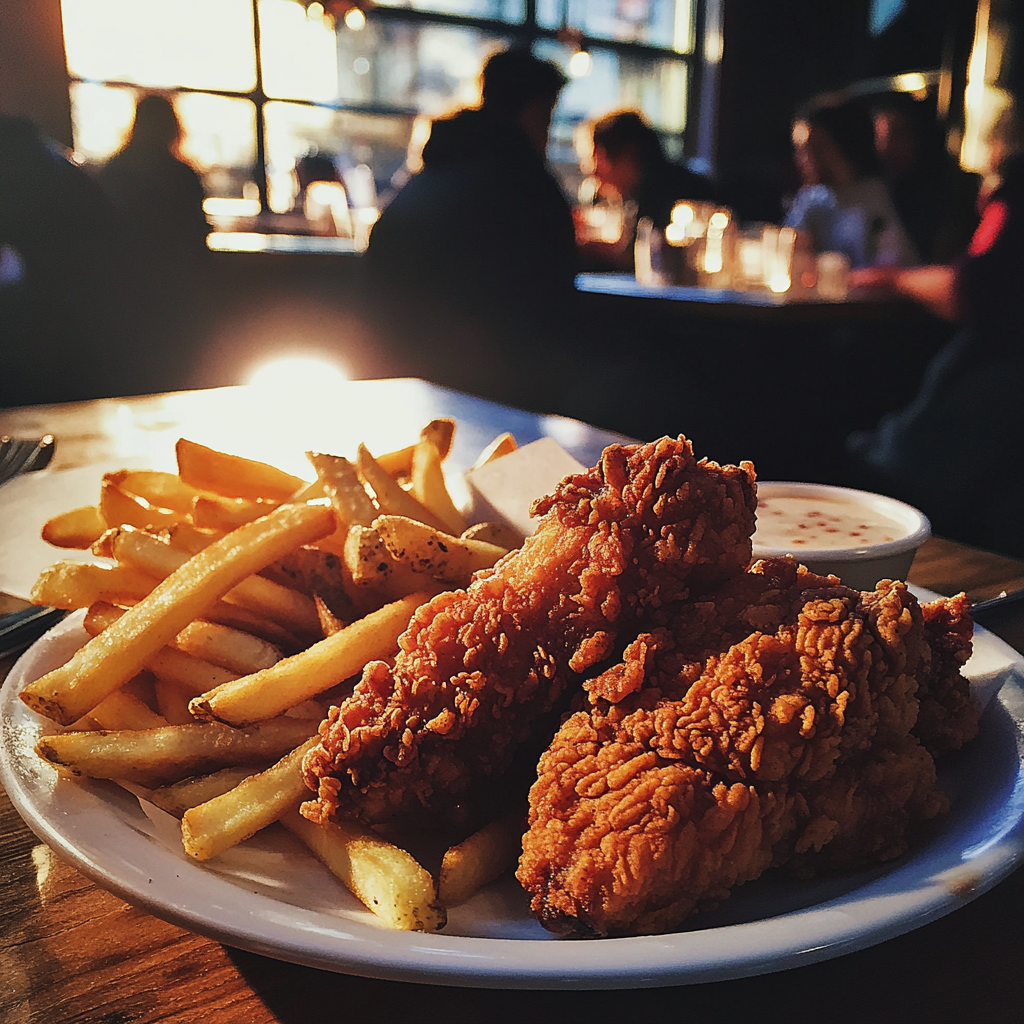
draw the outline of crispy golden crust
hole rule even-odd
[[[626,649],[623,662],[587,683],[592,706],[567,718],[539,764],[518,878],[532,894],[532,909],[551,930],[580,935],[616,935],[665,930],[693,912],[720,901],[734,884],[755,878],[770,865],[788,864],[803,872],[886,859],[905,852],[912,825],[943,810],[931,755],[913,732],[917,719],[916,677],[932,671],[933,639],[918,604],[902,583],[886,582],[873,594],[861,594],[782,561],[759,564],[743,581],[733,581],[703,603],[721,609],[717,615],[692,604],[670,629],[646,633]]]
[[[620,638],[635,637],[640,619],[656,622],[667,614],[666,607],[741,573],[749,559],[755,502],[752,466],[722,467],[695,459],[688,441],[664,439],[654,444],[607,448],[599,465],[587,473],[565,479],[553,495],[534,504],[542,518],[536,534],[462,591],[442,594],[417,612],[402,639],[394,666],[372,663],[353,693],[321,726],[321,742],[305,760],[306,781],[318,794],[302,812],[320,821],[342,810],[372,822],[419,809],[444,810],[462,801],[475,781],[502,773],[541,715],[550,710],[579,675],[612,655]]]

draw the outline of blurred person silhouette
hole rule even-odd
[[[132,259],[132,282],[125,299],[134,301],[128,311],[141,335],[146,336],[146,389],[163,391],[185,386],[189,379],[191,359],[202,342],[207,315],[208,255],[206,241],[210,228],[203,211],[204,189],[198,173],[180,157],[181,128],[172,101],[156,93],[143,96],[138,102],[127,142],[98,171],[98,180],[118,212]]]
[[[408,372],[509,402],[541,406],[544,381],[528,364],[545,349],[545,342],[568,328],[573,300],[576,257],[573,221],[568,203],[547,167],[545,156],[553,109],[566,78],[556,65],[514,48],[491,55],[482,68],[482,104],[434,121],[422,153],[422,169],[412,175],[384,210],[372,232],[364,261],[373,304],[390,343],[399,345]]]
[[[127,333],[120,305],[124,259],[118,219],[110,203],[95,181],[29,119],[0,115],[0,406],[58,402],[129,393],[136,390],[132,356],[126,347]]]
[[[633,243],[638,218],[650,218],[655,228],[663,228],[669,224],[673,206],[681,200],[712,201],[716,199],[714,184],[707,178],[667,159],[659,136],[637,110],[621,110],[606,115],[594,123],[591,134],[593,149],[591,159],[598,197],[606,189],[621,202],[635,204],[635,218],[626,220],[624,233],[615,242],[597,241],[587,238],[584,232],[578,233],[582,261],[588,268],[632,270],[633,266]]]
[[[874,100],[872,104],[875,149],[890,196],[919,256],[928,264],[947,263],[966,249],[978,224],[977,199],[980,182],[978,176],[964,171],[946,147],[944,133],[935,115],[935,103],[916,99],[908,93],[890,93]]]
[[[1016,556],[1024,556],[1020,509],[1024,506],[1024,377],[1024,134],[1019,113],[1010,108],[997,120],[989,140],[990,171],[995,173],[995,186],[981,197],[981,221],[965,254],[950,264],[865,270],[851,274],[851,284],[890,290],[915,299],[962,327],[929,364],[918,394],[906,408],[883,418],[875,430],[853,434],[847,441],[855,481],[918,505],[931,519],[936,533]]]
[[[206,239],[209,229],[203,210],[204,190],[197,172],[180,157],[181,128],[173,104],[164,95],[148,94],[138,101],[133,123],[126,144],[99,170],[99,181],[121,215],[129,239],[140,254],[167,263],[200,257],[206,252]]]
[[[811,106],[795,119],[792,134],[796,160],[803,182],[784,221],[786,225],[807,233],[815,252],[842,252],[854,267],[881,265],[909,265],[917,262],[917,254],[883,182],[874,147],[874,128],[868,113],[853,101],[840,104]]]

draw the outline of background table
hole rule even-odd
[[[103,891],[36,840],[0,790],[0,1020],[5,1024],[122,1024],[163,1021],[179,1024],[305,1024],[336,1019],[378,1021],[400,1016],[423,1021],[620,1021],[640,1013],[669,1020],[770,1022],[927,1021],[1011,1022],[1024,1020],[1024,927],[1024,873],[1019,873],[951,915],[894,940],[828,962],[771,975],[683,988],[612,992],[515,992],[431,987],[343,976],[287,964],[230,948],[165,923]],[[0,411],[0,432],[28,436],[52,430],[58,437],[55,470],[119,460],[167,462],[167,447],[178,436],[247,438],[252,451],[273,435],[267,423],[250,423],[248,433],[236,419],[254,396],[234,389]],[[395,420],[381,431],[383,439],[446,409],[476,421],[477,428],[463,433],[454,457],[464,460],[491,428],[511,429],[522,442],[550,432],[583,458],[591,457],[578,426],[565,419],[533,417],[411,381],[367,383],[360,401],[332,412],[335,419],[358,414],[363,405],[393,411]],[[945,594],[964,589],[979,599],[1024,585],[1024,563],[937,539],[920,549],[910,580]],[[1009,621],[1004,636],[1022,643],[1024,620]],[[318,426],[329,436],[332,420],[326,415]],[[0,662],[0,680],[11,668],[9,659]],[[0,598],[0,612],[20,603]]]

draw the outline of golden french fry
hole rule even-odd
[[[307,452],[307,456],[314,468],[325,493],[329,498],[338,516],[340,529],[345,530],[352,525],[368,526],[379,513],[367,493],[354,465],[346,458],[319,453]]]
[[[387,549],[378,531],[371,527],[350,527],[346,542],[344,560],[352,581],[356,586],[371,587],[380,592],[401,596],[422,587],[423,577],[395,559]]]
[[[447,919],[445,909],[438,903],[432,877],[410,854],[386,842],[373,832],[352,821],[319,825],[304,818],[296,811],[290,811],[281,817],[281,823],[302,841],[365,906],[395,929],[417,931],[437,931],[444,927]]]
[[[226,768],[210,774],[191,777],[167,786],[163,786],[151,791],[148,798],[155,805],[168,813],[180,818],[189,809],[230,791],[260,768],[249,765]]]
[[[102,480],[99,507],[100,514],[108,527],[127,525],[140,529],[165,527],[179,521],[183,517],[179,513],[148,504],[122,490],[118,481],[119,474],[106,474]]]
[[[460,536],[460,540],[478,540],[510,550],[521,547],[523,539],[522,534],[512,527],[500,522],[485,522],[468,527]]]
[[[192,505],[199,492],[183,482],[177,474],[148,470],[123,470],[108,476],[126,493],[142,499],[152,506],[176,512],[183,516],[190,514]]]
[[[403,489],[377,462],[363,444],[358,447],[357,466],[360,475],[372,488],[376,496],[378,506],[384,514],[405,516],[442,530],[446,528],[444,523],[412,495]]]
[[[432,441],[438,449],[442,461],[448,457],[452,446],[456,424],[453,418],[438,418],[427,424],[421,431],[420,438]],[[409,476],[412,470],[412,464],[415,445],[410,445],[404,448],[377,456],[378,463],[393,477]]]
[[[52,566],[42,572],[33,586],[30,597],[33,604],[71,610],[90,606],[98,601],[115,602],[122,600],[137,601],[148,595],[158,585],[159,580],[130,566],[117,565],[108,567],[87,563],[62,562]]]
[[[135,730],[161,727],[169,724],[166,718],[155,712],[134,694],[122,689],[111,694],[90,711],[89,716],[102,730]]]
[[[265,463],[223,453],[183,438],[175,444],[179,475],[184,482],[199,490],[207,491],[230,498],[263,499],[282,502],[288,500],[298,491],[306,486],[306,482]]]
[[[282,653],[276,646],[257,636],[203,619],[192,622],[173,639],[172,646],[191,655],[240,675],[249,674],[271,666],[281,659]]]
[[[186,725],[195,723],[196,719],[189,713],[189,701],[195,696],[189,687],[182,686],[172,680],[157,678],[154,683],[154,692],[157,705],[161,714],[170,725]]]
[[[318,594],[314,598],[322,630],[325,637],[331,636],[345,628],[348,623],[338,617]]]
[[[203,659],[179,648],[176,643],[189,627],[171,641],[176,646],[167,646],[155,652],[146,662],[146,668],[159,680],[172,684],[186,696],[186,701],[221,683],[238,678],[238,673]],[[98,602],[91,605],[84,621],[84,627],[90,636],[97,636],[125,614],[125,610],[104,602]],[[172,720],[161,706],[161,713]]]
[[[227,603],[221,600],[210,606],[204,613],[203,618],[211,622],[251,634],[270,643],[284,652],[293,652],[305,646],[293,633],[274,621],[240,606]]]
[[[315,727],[311,720],[284,717],[244,729],[237,729],[215,723],[197,723],[189,725],[170,725],[153,729],[92,732],[69,732],[43,737],[36,745],[36,752],[46,760],[75,774],[95,778],[124,780],[148,787],[172,782],[224,767],[259,763],[278,758],[309,738]]]
[[[448,490],[441,464],[440,454],[434,442],[428,438],[424,438],[415,446],[412,465],[412,494],[439,519],[445,524],[446,531],[457,536],[467,527],[465,518],[455,505]]]
[[[473,471],[484,465],[516,450],[517,444],[513,435],[508,431],[497,436],[479,455],[472,467]]]
[[[196,498],[190,510],[193,524],[198,528],[222,532],[227,532],[267,514],[281,503],[272,501],[226,498],[204,495]]]
[[[43,540],[56,547],[79,549],[86,549],[101,537],[107,526],[97,506],[85,506],[62,513],[50,518],[43,526],[41,534]]]
[[[190,708],[194,717],[237,725],[243,725],[268,719],[359,673],[368,662],[388,657],[397,650],[398,637],[406,630],[414,610],[431,598],[428,593],[416,593],[372,613],[295,655],[284,659],[270,668],[219,686],[191,702]]]
[[[160,537],[165,540],[174,549],[184,551],[191,555],[195,554],[223,535],[224,531],[205,530],[197,528],[192,522],[182,521],[171,525],[160,532]]]
[[[288,630],[312,636],[320,635],[319,621],[314,602],[303,594],[258,576],[244,579],[223,598],[226,602],[239,605],[279,622]],[[173,548],[159,537],[142,531],[124,529],[114,537],[111,545],[114,556],[119,562],[163,579],[182,566],[189,559],[187,553]]]
[[[239,582],[295,548],[334,531],[335,513],[327,506],[309,505],[284,505],[266,517],[240,528],[196,554],[99,636],[86,643],[67,664],[30,683],[21,693],[22,700],[32,709],[65,725],[75,721],[142,669],[150,657]]]
[[[206,860],[247,839],[263,828],[278,820],[286,811],[293,810],[309,793],[302,776],[302,760],[308,750],[318,741],[318,737],[312,737],[268,769],[245,778],[233,789],[185,811],[182,823],[182,840],[186,853],[199,860]]]
[[[450,848],[444,855],[438,883],[439,898],[447,907],[463,902],[481,888],[515,866],[522,851],[522,837],[526,829],[525,817],[520,810],[508,813],[488,824],[459,844]]]
[[[373,524],[388,551],[398,562],[408,565],[413,571],[450,583],[468,583],[471,572],[493,566],[507,551],[503,548],[477,540],[464,540],[436,530],[407,518],[398,516],[381,516]]]

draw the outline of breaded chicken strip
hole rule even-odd
[[[862,594],[775,559],[683,610],[671,627],[643,635],[626,649],[623,662],[586,683],[592,706],[567,718],[539,764],[518,878],[532,895],[532,910],[548,928],[567,935],[621,935],[662,931],[724,898],[732,886],[758,877],[767,867],[789,863],[803,871],[889,859],[905,851],[912,825],[943,810],[931,755],[913,733],[917,718],[917,677],[936,671],[933,643],[942,630],[927,630],[920,606],[902,583],[885,582],[876,593]]]
[[[372,823],[424,809],[445,812],[465,800],[475,782],[495,778],[507,769],[518,746],[530,738],[538,718],[551,709],[580,674],[615,654],[617,642],[635,637],[640,620],[658,621],[664,608],[741,574],[750,558],[755,499],[752,466],[724,467],[695,459],[689,441],[665,439],[651,444],[608,448],[593,471],[563,480],[553,495],[535,503],[534,513],[542,517],[535,536],[474,580],[467,590],[441,594],[414,615],[393,666],[371,662],[353,693],[320,726],[320,744],[306,756],[305,778],[318,797],[302,807],[312,820],[325,820],[342,811]]]

